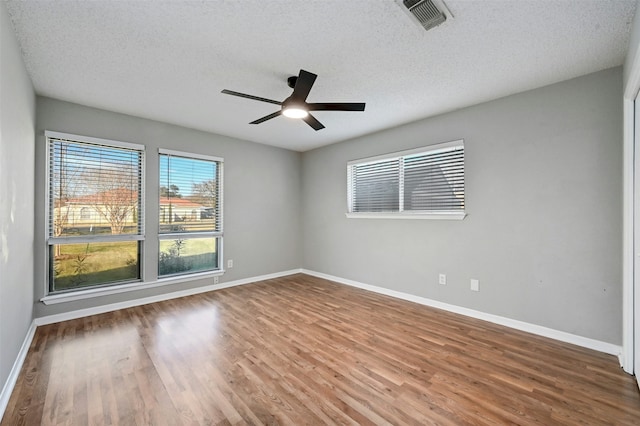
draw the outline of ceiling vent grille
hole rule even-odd
[[[432,0],[403,0],[404,5],[412,15],[416,17],[420,24],[427,30],[429,30],[441,24],[446,21],[446,15],[434,4]]]

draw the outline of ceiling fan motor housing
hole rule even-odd
[[[285,116],[292,118],[302,118],[308,116],[308,108],[305,102],[300,100],[292,99],[292,97],[289,97],[282,102],[282,106],[281,110]]]

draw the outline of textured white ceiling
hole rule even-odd
[[[302,151],[622,64],[627,47],[630,26],[637,1],[568,0],[445,0],[453,18],[427,33],[415,23],[396,0],[347,0],[102,1],[6,1],[23,53],[25,62],[38,94],[87,105],[295,150]],[[278,106],[220,94],[223,88],[281,101],[292,93],[285,80],[302,68],[319,75],[307,101],[312,102],[367,102],[366,112],[319,112],[313,113],[327,128],[316,132],[301,121],[279,117],[256,126],[247,123],[277,110]]]

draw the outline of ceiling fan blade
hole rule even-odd
[[[229,90],[225,89],[221,91],[221,93],[236,96],[254,100],[270,103],[278,105],[282,105],[282,102],[255,96]]]
[[[290,98],[300,101],[305,101],[308,96],[311,89],[317,77],[317,75],[301,69],[298,77],[292,94]]]
[[[274,113],[273,113],[253,121],[250,123],[248,124],[259,124],[266,121],[281,115],[282,111],[278,111]]]
[[[365,111],[365,103],[307,103],[308,110],[313,111]]]
[[[309,114],[305,117],[301,119],[304,121],[315,130],[317,131],[322,129],[326,127],[321,123],[314,117],[310,114]]]

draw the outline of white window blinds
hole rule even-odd
[[[48,209],[48,238],[82,238],[88,235],[95,235],[98,228],[108,230],[111,236],[127,234],[143,235],[143,221],[144,213],[142,192],[143,150],[131,144],[131,147],[108,145],[92,138],[92,142],[52,136],[51,132],[48,138],[48,176],[49,180]]]
[[[400,159],[392,159],[352,166],[352,183],[351,188],[354,195],[352,210],[354,212],[381,212],[398,211],[399,207]]]
[[[464,151],[462,146],[441,151],[419,154],[403,157],[404,173],[404,211],[449,211],[464,210]]]
[[[192,154],[183,154],[165,150],[160,150],[160,203],[159,210],[160,234],[189,232],[222,233],[222,159],[214,157],[196,156]]]
[[[464,212],[464,149],[463,140],[366,159],[350,161],[347,168],[348,178],[348,213],[407,213],[411,214],[450,213]]]

